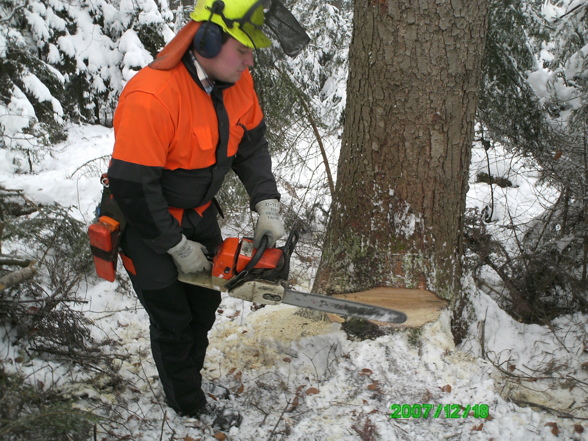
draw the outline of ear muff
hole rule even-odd
[[[225,5],[222,0],[215,0],[209,9],[211,13],[209,19],[201,25],[194,37],[193,46],[199,55],[205,58],[213,58],[218,55],[224,42],[223,35],[223,29],[215,23],[211,22],[211,20],[214,14],[221,14],[224,9]]]
[[[193,47],[199,55],[205,58],[213,58],[219,54],[223,43],[223,31],[221,27],[213,22],[207,21],[202,24],[196,33],[193,40]]]

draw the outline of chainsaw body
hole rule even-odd
[[[179,274],[180,281],[205,287],[220,291],[228,291],[232,297],[252,302],[268,304],[279,304],[283,301],[285,289],[282,283],[288,279],[290,257],[298,239],[297,231],[292,231],[284,246],[279,248],[267,248],[267,238],[263,239],[259,249],[253,248],[253,241],[248,238],[226,238],[213,258],[211,273]]]
[[[253,240],[246,238],[241,239],[235,238],[227,238],[223,243],[217,252],[213,260],[212,272],[212,276],[229,281],[243,271],[251,261],[257,251],[253,246]],[[274,269],[280,266],[284,257],[282,249],[276,248],[267,248],[262,254],[254,269]]]

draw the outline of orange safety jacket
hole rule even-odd
[[[178,243],[181,237],[181,224],[188,221],[194,226],[220,188],[227,172],[233,168],[249,193],[252,208],[261,200],[279,198],[265,136],[265,123],[249,71],[245,71],[235,84],[216,83],[210,95],[204,91],[190,57],[186,53],[181,62],[169,70],[158,70],[147,67],[138,72],[129,82],[121,94],[114,117],[115,145],[108,173],[111,190],[127,221],[156,252],[163,253]]]

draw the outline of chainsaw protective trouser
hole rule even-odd
[[[127,225],[121,245],[124,252],[132,261],[136,274],[129,273],[135,291],[149,316],[152,353],[169,406],[181,414],[192,414],[206,404],[206,398],[201,388],[202,380],[201,372],[204,362],[206,350],[209,342],[207,335],[214,323],[221,297],[219,292],[178,281],[176,266],[170,254],[156,254],[140,237],[131,225]],[[216,209],[212,207],[206,211],[198,226],[183,225],[182,232],[189,238],[203,244],[211,253],[223,241],[216,219]]]

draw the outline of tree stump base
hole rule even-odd
[[[435,294],[429,291],[421,289],[409,289],[380,287],[368,290],[363,292],[344,294],[335,294],[334,297],[397,310],[404,312],[407,316],[407,321],[401,324],[395,324],[373,321],[371,322],[381,326],[406,327],[420,327],[427,323],[437,320],[442,310],[448,306],[449,302],[440,298]],[[331,321],[341,323],[345,319],[335,314],[327,314]]]

